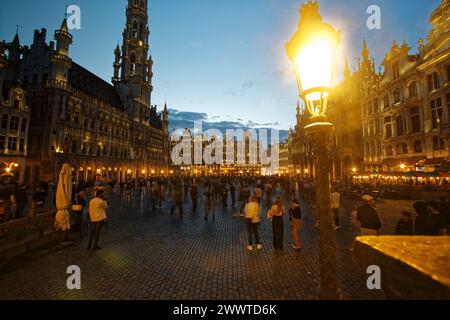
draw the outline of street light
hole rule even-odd
[[[319,6],[317,2],[309,1],[302,5],[299,11],[300,15],[299,28],[286,46],[287,55],[293,63],[300,96],[304,101],[311,117],[310,122],[305,128],[306,133],[310,138],[315,154],[317,212],[319,219],[319,250],[320,272],[320,298],[325,299],[338,299],[335,232],[332,221],[330,191],[330,138],[333,125],[326,119],[327,101],[332,85],[332,75],[335,52],[340,39],[340,34],[330,25],[323,22],[319,12]]]

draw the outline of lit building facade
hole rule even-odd
[[[78,181],[114,180],[123,181],[129,178],[143,177],[155,172],[167,171],[168,163],[168,112],[167,105],[159,115],[155,106],[151,105],[153,62],[149,54],[147,0],[129,0],[126,10],[126,25],[124,30],[122,47],[117,46],[114,52],[113,75],[111,84],[101,79],[72,60],[69,53],[74,38],[69,31],[66,20],[54,34],[55,42],[46,43],[46,30],[35,31],[32,46],[20,46],[18,36],[15,37],[17,54],[10,54],[5,71],[4,83],[20,83],[25,92],[31,112],[31,118],[28,131],[27,155],[24,179],[26,183],[36,183],[40,181],[56,181],[59,170],[63,163],[69,163],[72,167],[74,179]]]
[[[362,115],[365,167],[366,172],[389,172],[417,170],[434,171],[449,159],[449,144],[450,122],[449,114],[450,100],[450,20],[448,14],[450,3],[444,0],[430,17],[432,28],[425,45],[424,39],[419,39],[419,54],[409,54],[410,49],[405,42],[400,46],[395,41],[382,63],[385,71],[376,73],[374,68],[368,68],[364,76],[362,95]],[[368,63],[368,52],[367,47],[364,56],[363,66]]]

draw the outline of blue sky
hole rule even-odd
[[[284,51],[284,45],[296,29],[298,22],[298,9],[304,1],[290,0],[149,0],[150,30],[150,45],[154,63],[154,93],[152,99],[152,104],[163,105],[166,97],[171,109],[203,113],[209,121],[236,122],[285,129],[294,124],[297,91],[291,66]],[[0,40],[12,41],[17,24],[21,25],[19,33],[22,44],[31,44],[34,29],[48,28],[47,40],[52,39],[54,30],[61,24],[66,4],[80,5],[82,12],[81,30],[73,30],[74,42],[70,55],[75,61],[109,82],[112,76],[113,50],[120,39],[124,28],[126,0],[72,0],[68,1],[48,0],[2,0],[0,15]],[[356,57],[360,55],[363,37],[367,39],[369,49],[379,65],[395,38],[400,44],[404,38],[412,48],[412,52],[416,52],[418,38],[427,36],[430,26],[428,21],[431,13],[439,4],[441,0],[320,0],[320,12],[325,20],[341,31],[342,39],[340,57],[346,56],[351,66],[356,64]],[[382,30],[370,30],[366,28],[367,7],[373,4],[380,6],[382,17]],[[339,59],[336,78],[340,77],[343,59]]]

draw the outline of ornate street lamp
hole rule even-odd
[[[330,147],[332,124],[327,121],[327,99],[331,90],[335,51],[340,40],[340,34],[330,25],[323,22],[319,12],[319,6],[317,2],[309,1],[299,9],[300,15],[299,28],[290,41],[286,46],[287,54],[293,63],[300,96],[304,101],[310,116],[310,123],[304,128],[310,139],[315,154],[317,212],[319,219],[319,249],[320,271],[320,298],[325,299],[338,299],[338,295],[336,259],[336,243],[331,211],[330,186]]]

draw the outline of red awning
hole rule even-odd
[[[425,159],[419,162],[418,165],[425,166],[438,166],[442,165],[445,161],[445,158],[441,157],[442,158],[437,158]]]

